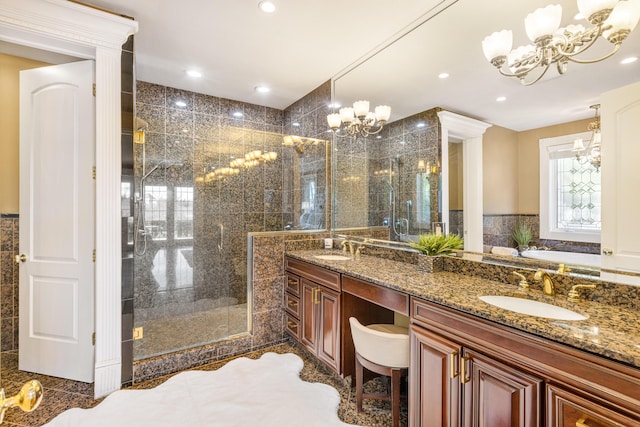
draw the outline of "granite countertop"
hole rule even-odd
[[[588,301],[569,303],[565,296],[546,296],[534,286],[525,296],[515,284],[500,282],[479,277],[448,272],[427,273],[419,270],[417,265],[362,254],[358,259],[336,261],[319,259],[314,255],[343,254],[335,250],[299,250],[285,253],[290,257],[305,261],[379,285],[400,291],[407,294],[523,331],[640,368],[640,314],[629,308]],[[587,320],[569,321],[549,319],[521,314],[496,307],[478,299],[484,295],[498,295],[522,297],[556,305],[588,316]]]

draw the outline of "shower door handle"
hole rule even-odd
[[[224,228],[222,224],[220,224],[222,223],[218,224],[220,234],[219,238],[218,247],[218,251],[221,253],[223,249],[224,239]]]

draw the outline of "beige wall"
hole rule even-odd
[[[518,133],[508,129],[496,126],[488,128],[483,137],[483,214],[507,214],[518,213],[518,145],[517,141]]]
[[[448,151],[449,149],[449,210],[463,210],[463,156],[462,143],[453,143],[449,142]]]
[[[49,65],[45,63],[0,53],[0,93],[2,97],[0,104],[0,213],[19,213],[19,71]]]
[[[578,133],[587,131],[587,126],[593,119],[586,119],[573,122],[520,132],[514,131],[496,126],[489,127],[486,132],[483,139],[483,214],[539,214],[539,139]]]

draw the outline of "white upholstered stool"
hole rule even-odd
[[[356,355],[356,400],[358,413],[362,411],[362,398],[391,400],[393,427],[399,426],[400,398],[400,381],[402,376],[407,376],[409,363],[409,343],[408,328],[390,324],[375,324],[364,327],[356,318],[352,317],[349,319]],[[391,377],[391,386],[390,395],[368,394],[363,394],[363,368],[378,374]]]

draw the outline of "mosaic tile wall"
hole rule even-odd
[[[15,256],[19,253],[19,219],[17,214],[0,214],[0,348],[4,351],[18,350],[18,325],[19,321],[18,302],[18,297],[19,269],[14,260]]]

